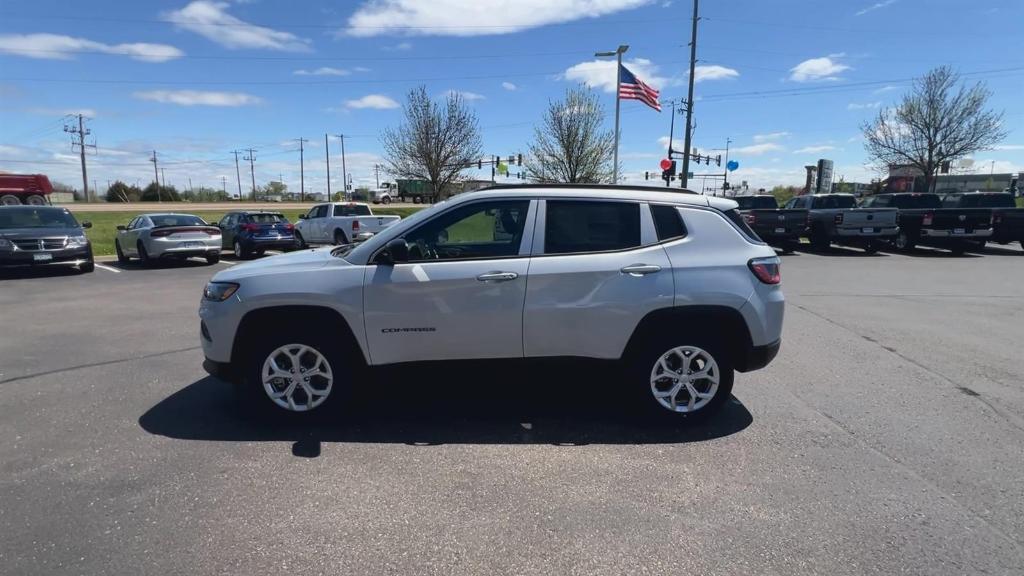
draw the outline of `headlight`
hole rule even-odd
[[[207,300],[219,302],[227,299],[235,293],[239,287],[239,285],[235,283],[215,282],[209,282],[204,291],[204,298]]]
[[[13,248],[13,243],[9,240],[2,238],[0,238],[0,250],[9,250]]]
[[[70,247],[86,246],[89,242],[86,236],[82,235],[78,236],[72,236],[68,238],[67,246]]]

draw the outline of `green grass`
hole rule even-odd
[[[133,218],[139,214],[146,212],[145,210],[110,212],[75,212],[72,207],[71,211],[80,222],[90,221],[93,226],[85,232],[92,243],[94,255],[114,255],[114,240],[117,232],[116,226],[125,225]],[[184,206],[179,212],[193,214],[211,223],[216,223],[223,217],[225,211],[186,210]],[[404,218],[419,210],[419,208],[381,208],[373,210],[375,214],[384,215],[399,215]],[[291,222],[297,222],[299,214],[305,214],[308,210],[279,210]]]
[[[1022,208],[1024,208],[1024,197],[1020,197],[1016,198],[1016,206]]]

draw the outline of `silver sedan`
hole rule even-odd
[[[138,215],[126,225],[117,226],[117,235],[115,239],[115,249],[119,262],[123,263],[136,256],[145,266],[156,260],[168,258],[184,259],[191,257],[203,257],[210,265],[219,261],[221,252],[221,232],[219,228],[208,224],[197,216],[185,214],[163,213]]]

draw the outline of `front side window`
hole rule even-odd
[[[547,200],[544,254],[561,254],[612,251],[639,247],[641,243],[639,204],[632,202],[616,202]]]
[[[525,228],[525,221],[529,206],[528,199],[475,203],[446,212],[409,232],[404,237],[409,245],[410,261],[483,258],[504,258],[518,255]]]

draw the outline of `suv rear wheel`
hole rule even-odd
[[[659,340],[657,345],[650,346],[633,362],[632,379],[642,391],[642,402],[647,412],[658,418],[697,420],[702,419],[718,410],[730,396],[733,384],[734,374],[731,362],[717,342],[707,339],[676,338]]]

